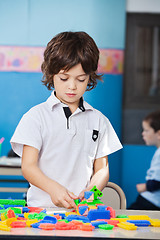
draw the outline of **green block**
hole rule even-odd
[[[128,216],[126,215],[117,215],[116,218],[128,218]]]
[[[80,199],[75,199],[74,201],[77,206],[80,202]]]
[[[107,224],[101,224],[97,226],[101,229],[107,230],[111,230],[115,227],[113,225]]]
[[[10,209],[14,211],[15,214],[22,214],[22,209],[14,207],[11,207],[6,210],[9,210]]]

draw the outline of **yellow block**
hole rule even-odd
[[[12,228],[7,226],[7,225],[0,223],[0,230],[5,231],[10,231],[11,229]]]
[[[28,219],[29,213],[24,213],[24,218],[27,219]]]
[[[135,224],[127,222],[120,222],[122,223],[118,223],[117,226],[124,229],[129,230],[136,230],[137,229],[137,225],[136,227]]]
[[[6,221],[6,225],[10,227],[10,226],[12,222],[17,221],[17,218],[13,217],[14,218],[8,218]]]
[[[65,214],[66,216],[73,215],[77,215],[77,213],[75,212],[66,212]]]
[[[111,218],[111,220],[118,220],[120,222],[125,222],[130,219],[128,218]]]
[[[155,227],[160,227],[160,219],[151,219],[150,221],[152,226]]]
[[[31,227],[31,224],[37,223],[38,221],[38,219],[32,219],[30,220],[26,220],[26,223],[27,227]]]
[[[130,215],[127,217],[131,220],[150,220],[150,217],[146,215]]]

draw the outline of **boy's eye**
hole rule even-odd
[[[60,80],[65,81],[69,80],[66,78],[60,78]]]
[[[84,79],[78,79],[79,82],[84,82],[86,80]]]

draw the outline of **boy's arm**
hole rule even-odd
[[[92,186],[96,186],[101,192],[103,189],[107,184],[109,180],[109,173],[108,158],[106,155],[105,157],[99,158],[94,161],[94,170],[93,175],[90,182],[89,186],[79,194],[79,198],[81,198],[81,200],[84,196],[84,192],[87,191],[88,191],[94,187]]]
[[[154,180],[155,179],[151,180],[147,180],[146,183],[141,183],[136,185],[137,191],[140,193],[145,191],[149,191],[152,192],[156,191],[160,189],[160,181]]]
[[[33,185],[48,193],[50,196],[54,204],[59,207],[72,208],[76,208],[76,206],[73,199],[77,198],[74,194],[70,193],[67,189],[55,181],[46,176],[41,170],[38,166],[38,156],[39,152],[36,148],[29,146],[25,145],[23,148],[22,161],[22,165],[21,165],[23,176]]]

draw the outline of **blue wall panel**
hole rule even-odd
[[[23,114],[27,111],[33,106],[44,101],[48,97],[50,93],[45,86],[42,85],[41,81],[42,77],[42,73],[19,73],[9,72],[11,73],[4,72],[0,72],[0,87],[1,91],[0,98],[1,107],[0,128],[0,137],[4,136],[5,140],[2,145],[2,155],[6,155],[11,147],[9,142],[12,135],[17,125]]]
[[[3,45],[27,45],[28,41],[28,7],[29,1],[27,0],[22,0],[24,1],[18,0],[13,0],[15,1],[9,0],[0,0],[0,44]]]
[[[127,204],[128,206],[133,202],[135,201],[138,194],[136,188],[136,184],[139,183],[144,183],[145,181],[146,172],[150,166],[150,162],[156,148],[152,146],[138,145],[124,145],[124,147],[122,151],[122,159],[123,159],[122,163],[123,167],[122,174],[122,186],[127,198]]]
[[[56,34],[62,31],[86,31],[93,37],[100,48],[124,48],[125,28],[125,20],[126,16],[125,12],[126,4],[126,0],[80,0],[28,0],[4,0],[0,0],[0,34],[1,32],[0,44],[11,45],[26,45],[45,46],[50,39]]]

